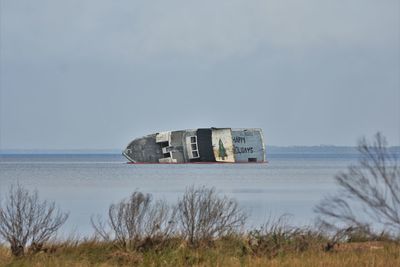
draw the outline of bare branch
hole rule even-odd
[[[68,213],[63,213],[55,207],[55,203],[46,201],[40,202],[37,191],[30,192],[18,184],[15,186],[11,186],[5,201],[0,206],[0,236],[10,244],[13,255],[20,256],[24,254],[25,246],[30,245],[35,248],[40,249],[44,243],[48,241],[66,221],[68,217]]]
[[[114,240],[119,247],[126,248],[137,248],[145,239],[165,239],[175,232],[175,210],[170,208],[164,201],[156,201],[153,205],[151,195],[138,192],[134,192],[129,199],[125,199],[116,204],[110,205],[108,212],[108,220],[104,221],[98,216],[96,220],[92,217],[91,222],[96,234],[107,241]]]
[[[234,199],[230,199],[225,196],[221,198],[216,193],[214,188],[209,189],[204,187],[194,188],[196,187],[189,187],[186,191],[182,199],[178,203],[178,218],[182,234],[187,238],[191,245],[203,240],[210,240],[216,237],[229,234],[243,226],[247,217],[239,208],[237,203]]]
[[[372,222],[379,224],[388,231],[396,233],[400,233],[400,167],[395,153],[393,153],[388,149],[386,140],[382,134],[377,133],[372,143],[368,142],[365,138],[361,139],[358,145],[358,150],[361,155],[357,165],[348,167],[347,171],[339,173],[335,178],[341,190],[338,194],[324,199],[314,210],[320,214],[320,219],[327,225],[336,226],[341,223],[343,227],[354,226],[371,229]]]

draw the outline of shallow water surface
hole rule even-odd
[[[300,225],[313,223],[315,216],[313,208],[325,195],[335,192],[336,188],[333,178],[336,173],[343,170],[356,159],[355,155],[325,154],[270,154],[268,164],[209,164],[143,165],[127,164],[123,156],[111,154],[69,155],[0,155],[0,192],[2,196],[11,184],[18,182],[30,189],[37,189],[42,199],[54,200],[61,209],[70,212],[70,217],[62,230],[63,234],[75,233],[85,235],[92,233],[89,216],[98,214],[105,215],[109,204],[126,197],[135,190],[150,193],[157,199],[164,199],[173,204],[181,197],[186,187],[193,185],[213,186],[221,194],[225,194],[235,198],[243,209],[249,214],[248,227],[256,226],[264,222],[271,216],[276,217],[283,214],[291,214],[292,223]]]

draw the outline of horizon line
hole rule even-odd
[[[122,154],[123,150],[119,149],[0,149],[0,155],[13,154]],[[289,145],[285,146],[271,145],[266,145],[267,151],[272,149],[273,150],[288,150],[293,149],[291,150],[304,149],[330,149],[337,150],[335,149],[344,150],[348,150],[353,151],[357,149],[357,146],[330,145]],[[400,146],[389,146],[388,149],[400,150]]]

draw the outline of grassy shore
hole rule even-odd
[[[400,266],[400,245],[394,242],[386,241],[374,241],[343,243],[336,244],[332,250],[326,251],[324,240],[306,241],[302,243],[287,243],[281,244],[270,241],[266,244],[249,244],[249,240],[239,237],[230,237],[217,240],[207,244],[200,244],[195,247],[191,246],[179,239],[172,239],[160,244],[154,243],[148,244],[144,243],[136,249],[130,250],[119,248],[112,243],[102,242],[94,240],[82,241],[68,241],[49,244],[39,252],[35,253],[27,252],[25,256],[19,257],[12,256],[8,248],[0,245],[0,266],[110,266],[237,266],[345,266]]]

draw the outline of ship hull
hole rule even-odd
[[[254,128],[244,129],[220,128],[201,128],[197,129],[161,132],[134,139],[124,150],[123,155],[132,163],[246,163],[244,162],[261,163],[266,162],[265,157],[265,148],[262,130]]]

